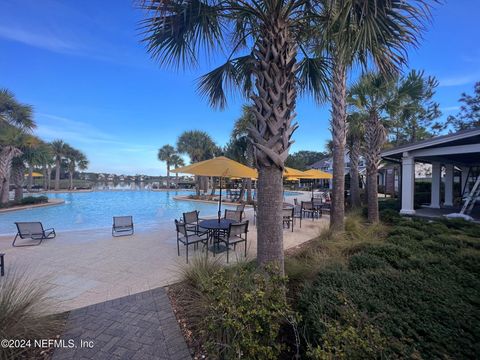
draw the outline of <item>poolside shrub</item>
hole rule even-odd
[[[50,315],[56,304],[48,295],[49,288],[45,283],[31,280],[27,277],[26,272],[19,272],[12,268],[0,281],[0,339],[19,340],[29,340],[32,342],[35,340],[48,339],[60,334],[64,323],[64,318],[60,315]],[[0,359],[35,358],[31,351],[35,351],[33,342],[31,347],[23,347],[17,346],[0,348]]]
[[[299,331],[305,335],[306,354],[313,359],[352,358],[447,358],[466,359],[475,358],[480,352],[480,254],[478,246],[480,239],[472,234],[480,234],[480,225],[455,222],[415,220],[402,221],[400,226],[392,226],[384,243],[364,241],[365,246],[355,245],[355,252],[336,264],[332,264],[320,270],[315,279],[305,284],[294,309],[299,312],[302,319]]]
[[[5,204],[0,204],[0,208],[6,208],[23,205],[33,205],[41,203],[46,203],[48,202],[48,198],[49,197],[41,195],[43,196],[31,196],[25,197],[19,201],[10,201]]]
[[[286,301],[286,278],[279,276],[273,268],[260,269],[256,267],[255,263],[243,263],[228,267],[224,267],[216,260],[198,259],[193,260],[190,265],[183,272],[185,280],[182,287],[182,292],[177,294],[178,301],[186,312],[191,330],[196,337],[194,346],[201,347],[202,351],[210,358],[227,359],[239,358],[254,359],[277,359],[283,348],[278,338],[281,327],[287,323],[296,324],[296,318]]]

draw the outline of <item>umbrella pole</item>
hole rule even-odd
[[[220,224],[221,216],[221,211],[222,195],[222,179],[224,178],[220,177],[220,193],[219,198],[218,215],[218,221]]]

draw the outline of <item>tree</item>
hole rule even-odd
[[[167,188],[170,188],[170,168],[172,164],[172,158],[175,154],[176,156],[176,151],[174,147],[170,145],[167,144],[158,150],[158,160],[163,161],[166,163],[167,171]]]
[[[254,167],[255,160],[254,155],[254,147],[248,136],[248,128],[255,125],[255,116],[252,110],[252,106],[244,105],[242,107],[242,115],[235,121],[231,136],[230,142],[227,146],[226,156],[231,158],[250,167]],[[252,194],[252,179],[248,178],[243,180],[243,185],[246,185],[247,191],[247,202],[250,203],[253,201]],[[243,191],[246,186],[242,186],[242,193],[240,197],[243,199]]]
[[[473,96],[462,92],[461,98],[459,100],[462,104],[460,108],[460,111],[457,115],[448,117],[448,123],[452,125],[455,131],[463,130],[478,127],[480,127],[480,82],[476,82],[474,86],[474,92]]]
[[[347,140],[346,142],[349,153],[350,163],[350,196],[352,209],[359,208],[361,205],[360,188],[359,183],[360,179],[359,172],[359,161],[362,148],[364,143],[363,139],[365,134],[364,131],[364,124],[366,121],[366,117],[364,114],[357,112],[353,112],[347,116]]]
[[[392,143],[396,146],[421,140],[431,137],[438,133],[445,128],[445,125],[435,120],[441,115],[438,103],[432,100],[439,82],[435,78],[430,76],[426,77],[423,71],[411,70],[407,75],[399,78],[397,86],[397,91],[399,95],[396,103],[387,110],[389,116],[388,125],[388,129]]]
[[[283,274],[283,233],[282,224],[283,184],[282,177],[285,160],[292,142],[291,137],[297,126],[294,122],[297,90],[313,91],[318,99],[327,92],[325,83],[327,69],[323,58],[311,57],[310,35],[312,22],[319,18],[314,5],[310,0],[262,0],[258,1],[228,0],[217,2],[206,0],[175,0],[168,2],[153,0],[144,3],[147,15],[143,23],[148,52],[163,65],[196,65],[200,56],[207,55],[210,51],[220,54],[229,54],[225,63],[202,77],[199,82],[200,92],[208,98],[212,106],[222,108],[226,106],[226,93],[229,87],[240,89],[242,94],[253,100],[252,112],[256,115],[255,126],[249,126],[249,136],[255,148],[254,154],[256,166],[259,172],[258,185],[257,259],[260,265],[275,261]]]
[[[382,148],[386,140],[386,132],[383,122],[383,116],[387,110],[398,102],[399,96],[397,93],[396,82],[392,79],[388,79],[380,73],[367,73],[360,78],[349,90],[349,101],[358,111],[365,115],[365,153],[367,177],[368,220],[373,223],[379,222],[378,205],[378,186],[377,182],[378,168],[381,159],[380,154]]]
[[[171,158],[171,164],[175,169],[185,166],[184,159],[177,154],[173,154]],[[175,173],[176,179],[175,183],[176,185],[177,190],[179,186],[179,177],[178,173]]]
[[[295,153],[289,155],[285,162],[286,166],[287,166],[301,170],[307,170],[309,166],[318,161],[328,156],[329,155],[323,152],[309,151],[302,150]]]
[[[17,101],[12,93],[3,88],[0,92],[0,203],[4,204],[9,200],[9,189],[12,161],[16,157],[21,155],[22,151],[13,144],[18,144],[18,139],[26,133],[30,132],[36,125],[32,117],[32,107],[28,105],[22,104]]]
[[[201,161],[213,158],[218,150],[217,146],[210,136],[205,132],[197,130],[186,131],[180,135],[177,141],[177,149],[179,153],[186,153],[190,158],[191,163],[195,163]],[[196,188],[197,195],[199,195],[201,185],[202,177],[197,177]]]
[[[64,144],[64,157],[67,162],[67,166],[69,175],[69,190],[73,190],[74,186],[73,184],[73,180],[76,168],[78,167],[84,171],[88,166],[88,161],[86,155],[79,150],[74,148],[67,144]]]
[[[367,60],[371,59],[382,73],[387,74],[395,73],[400,66],[406,63],[407,55],[406,51],[408,45],[418,45],[418,35],[424,28],[423,23],[429,16],[429,5],[427,0],[323,0],[322,5],[324,21],[319,32],[319,52],[328,52],[333,62],[333,71],[331,92],[332,112],[331,125],[333,145],[333,179],[331,228],[335,230],[344,230],[344,186],[345,170],[344,166],[346,135],[346,91],[347,75],[353,64],[358,62],[366,68]]]
[[[61,163],[62,161],[67,155],[69,148],[68,144],[67,144],[61,140],[54,140],[50,145],[52,150],[55,161],[55,183],[54,187],[55,191],[58,191],[60,186],[60,177]]]

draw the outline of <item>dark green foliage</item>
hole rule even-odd
[[[298,152],[290,154],[285,161],[285,165],[296,169],[303,170],[307,170],[309,166],[323,158],[327,157],[327,154],[322,152],[308,151],[298,151]]]
[[[296,318],[286,301],[285,292],[286,279],[280,276],[271,268],[262,269],[256,268],[254,263],[239,264],[228,268],[221,266],[219,262],[208,260],[204,259],[194,259],[189,267],[183,271],[184,288],[178,300],[183,306],[187,305],[187,313],[200,347],[208,353],[210,359],[233,359],[237,358],[254,359],[277,359],[283,347],[278,340],[280,328],[287,320],[292,325],[296,323]]]
[[[394,224],[398,222],[401,218],[401,216],[398,211],[399,210],[389,209],[388,208],[381,211],[380,212],[380,220],[385,223],[388,224]]]
[[[48,197],[46,196],[28,196],[17,202],[18,201],[11,201],[6,204],[0,206],[5,208],[24,205],[33,205],[43,203],[47,203],[48,201]]]
[[[392,228],[384,244],[371,244],[362,248],[357,246],[354,253],[347,261],[347,266],[330,266],[321,271],[311,284],[307,284],[300,297],[298,309],[303,319],[303,328],[307,340],[317,352],[310,351],[309,356],[316,359],[325,358],[333,342],[337,349],[355,349],[347,358],[411,358],[475,358],[480,351],[480,259],[479,242],[480,226],[462,221],[432,221],[401,219],[398,225]],[[347,302],[366,320],[360,323],[345,317],[342,313]],[[378,339],[369,346],[355,340],[358,336],[363,339]],[[377,352],[365,355],[365,349],[377,349]],[[346,333],[351,338],[350,342],[345,341]],[[370,337],[364,334],[368,330]],[[383,348],[377,344],[386,344]]]

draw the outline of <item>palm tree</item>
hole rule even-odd
[[[171,164],[175,169],[185,166],[184,159],[177,154],[173,154],[171,158]],[[175,174],[176,178],[176,182],[175,180],[176,187],[178,190],[179,184],[179,177],[178,173]]]
[[[248,137],[248,128],[254,126],[255,126],[255,116],[252,110],[252,106],[244,105],[242,108],[242,115],[236,120],[231,136],[234,139],[245,143],[245,149],[243,157],[238,161],[250,167],[254,167],[254,147],[252,143]],[[252,202],[252,179],[246,179],[247,193],[247,202],[250,203]]]
[[[386,131],[381,118],[387,109],[398,101],[398,97],[395,79],[387,79],[382,74],[376,73],[369,73],[362,76],[359,81],[350,88],[349,95],[349,100],[354,107],[365,115],[365,153],[367,176],[368,221],[375,223],[379,221],[378,206],[378,186],[377,182],[378,168],[381,159],[380,154],[382,148],[386,140]]]
[[[66,144],[63,145],[66,149],[64,155],[67,161],[67,165],[69,174],[69,190],[73,190],[74,186],[73,185],[73,179],[75,171],[77,166],[82,169],[86,169],[88,165],[88,161],[85,154],[84,154],[79,150],[72,147]]]
[[[176,151],[174,147],[168,144],[167,144],[158,150],[158,160],[163,161],[166,163],[167,171],[167,188],[170,188],[170,168],[172,164],[172,158],[175,154],[176,156]]]
[[[350,191],[351,205],[352,209],[359,208],[361,205],[359,179],[359,160],[361,151],[363,144],[365,115],[356,111],[347,116],[347,145],[349,153],[350,163]]]
[[[32,117],[32,107],[28,105],[22,104],[17,101],[12,93],[3,88],[0,92],[0,202],[4,203],[8,202],[10,176],[11,172],[12,160],[16,157],[21,155],[21,150],[12,145],[18,143],[18,139],[37,126]]]
[[[346,92],[347,74],[355,62],[360,62],[363,66],[367,66],[367,60],[371,58],[382,74],[394,74],[400,66],[406,63],[407,57],[406,46],[418,44],[418,35],[424,28],[423,24],[429,17],[429,0],[322,0],[324,19],[320,27],[320,51],[329,53],[333,63],[333,76],[331,92],[332,110],[332,117],[331,122],[333,146],[333,180],[331,228],[340,231],[344,229],[344,183],[345,171],[344,164],[346,137]]]
[[[68,152],[69,147],[66,143],[61,140],[54,140],[50,145],[52,149],[53,154],[55,161],[55,185],[54,187],[55,191],[58,191],[60,186],[60,177],[61,165],[62,159],[64,159]]]
[[[258,243],[257,258],[260,265],[275,261],[283,274],[283,234],[282,223],[283,185],[282,176],[285,160],[292,142],[291,138],[298,125],[293,123],[298,89],[310,91],[319,99],[326,93],[327,67],[323,58],[311,57],[311,25],[319,17],[311,0],[261,0],[257,1],[229,0],[214,2],[206,0],[175,0],[167,2],[160,0],[144,1],[147,17],[143,22],[145,42],[151,55],[163,65],[197,65],[198,57],[210,51],[228,55],[225,63],[202,77],[199,82],[200,92],[207,97],[213,107],[225,108],[227,89],[230,85],[241,90],[242,94],[254,101],[252,109],[256,119],[255,126],[249,127],[249,136],[255,148],[255,162],[259,172],[258,187]]]
[[[195,130],[191,131],[186,131],[180,135],[177,141],[177,149],[179,153],[186,153],[190,158],[191,163],[195,163],[201,161],[213,158],[216,153],[218,148],[213,140],[206,132]],[[200,184],[202,177],[197,177],[196,188],[197,195],[200,195]]]

